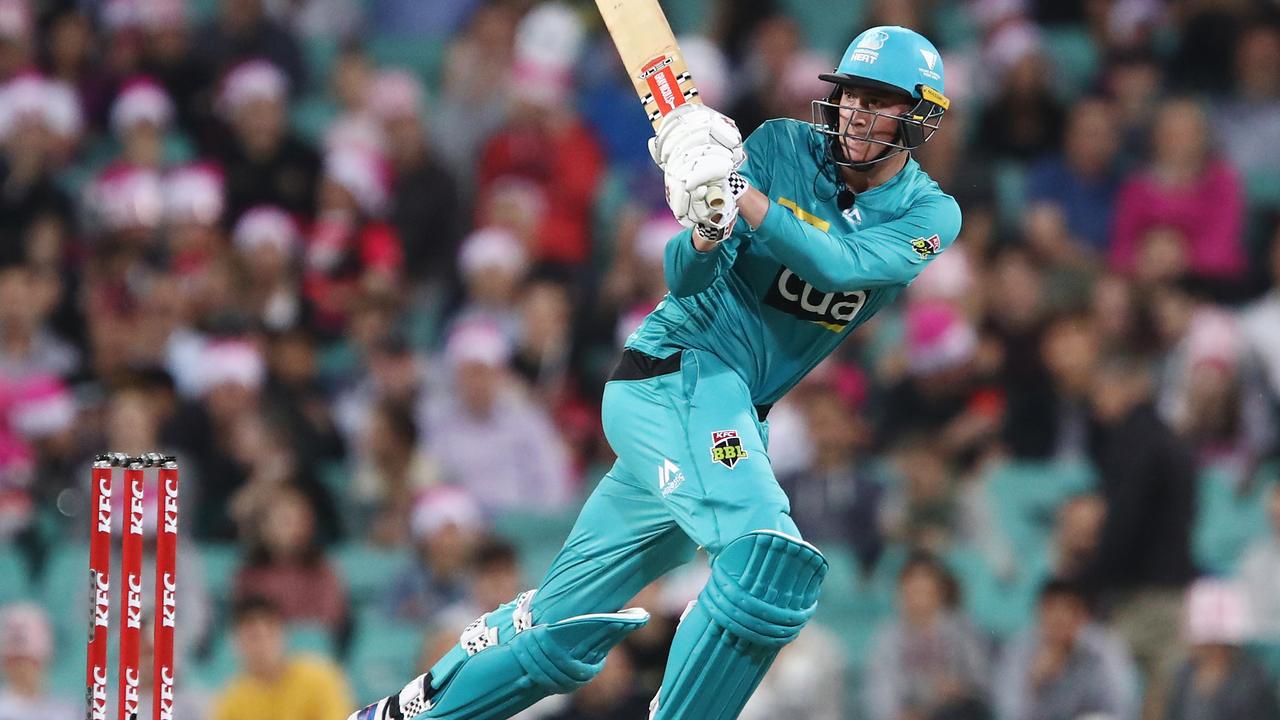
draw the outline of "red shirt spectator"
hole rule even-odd
[[[1209,158],[1206,124],[1200,108],[1190,101],[1174,101],[1165,105],[1159,115],[1153,134],[1153,160],[1150,167],[1131,176],[1123,185],[1117,203],[1110,257],[1112,268],[1128,273],[1132,273],[1143,250],[1143,238],[1149,230],[1161,226],[1177,229],[1186,241],[1183,250],[1186,270],[1197,276],[1218,279],[1238,279],[1245,271],[1246,259],[1242,241],[1244,197],[1237,173],[1225,162]]]

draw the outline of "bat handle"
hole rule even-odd
[[[718,187],[713,187],[708,189],[707,199],[709,207],[719,210],[725,206],[725,194],[722,188]],[[718,223],[722,220],[723,214],[718,214],[712,217],[712,221]]]

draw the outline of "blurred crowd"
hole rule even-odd
[[[96,452],[174,452],[182,464],[179,715],[183,720],[338,719],[422,671],[470,620],[535,582],[611,456],[599,428],[598,397],[624,339],[663,296],[662,247],[676,231],[644,142],[652,132],[591,3],[506,0],[0,0],[0,720],[78,718],[83,694],[88,465]],[[682,0],[665,3],[703,97],[749,132],[770,117],[810,118],[810,102],[828,91],[818,80],[860,28],[889,23],[917,28],[942,48],[953,107],[919,161],[964,210],[963,234],[902,296],[772,410],[770,456],[800,528],[833,562],[815,623],[780,656],[743,718],[899,720],[1207,720],[1280,718],[1280,73],[1280,6],[1272,0]],[[522,718],[644,718],[678,615],[705,578],[705,561],[648,588],[636,601],[656,617],[612,654],[603,674],[577,694],[538,705]]]

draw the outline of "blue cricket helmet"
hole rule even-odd
[[[941,118],[950,105],[945,94],[945,75],[941,55],[930,41],[915,31],[897,26],[880,26],[865,30],[851,42],[834,72],[820,75],[820,79],[836,84],[828,99],[814,101],[814,124],[829,140],[828,149],[835,163],[862,170],[899,152],[913,150],[928,140],[937,129]],[[840,128],[839,101],[843,86],[869,87],[906,95],[917,102],[912,109],[897,118],[901,128],[897,142],[887,143],[865,136],[851,135],[848,127]],[[845,136],[888,146],[889,150],[872,161],[854,163],[844,160],[842,140]],[[857,111],[879,116],[885,114],[868,110]]]

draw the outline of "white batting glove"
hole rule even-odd
[[[664,177],[668,203],[676,219],[685,227],[700,225],[721,229],[729,226],[737,215],[736,199],[729,182],[731,176],[736,176],[737,162],[733,152],[719,145],[703,145],[686,151],[668,161]]]
[[[677,108],[663,119],[656,137],[649,139],[649,148],[651,156],[659,167],[665,170],[671,159],[695,147],[706,145],[720,146],[733,152],[739,167],[745,159],[740,132],[732,119],[704,105],[689,103]]]

